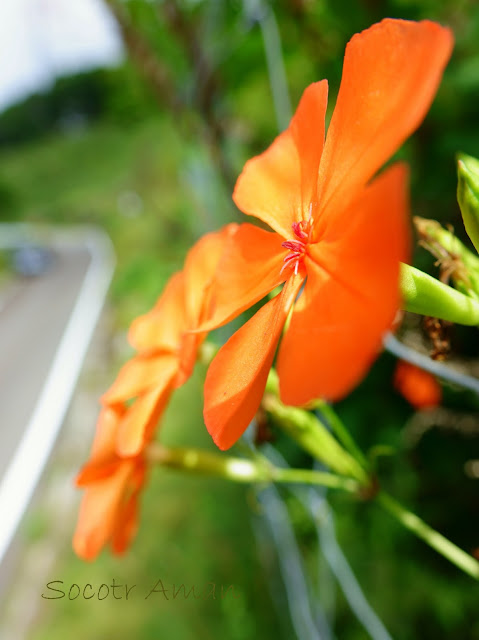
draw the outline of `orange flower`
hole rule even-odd
[[[124,406],[113,408],[103,408],[99,417],[96,436],[93,444],[91,458],[88,464],[84,466],[77,478],[77,486],[87,488],[82,500],[77,525],[73,540],[73,548],[80,557],[86,560],[93,560],[107,543],[111,543],[114,553],[121,553],[126,550],[137,529],[138,509],[138,495],[145,481],[146,465],[142,455],[123,459],[117,455],[115,448],[116,431],[120,422],[128,413],[128,409]]]
[[[173,275],[153,310],[133,322],[129,335],[130,341],[139,353],[122,368],[116,380],[102,399],[103,406],[98,419],[97,430],[89,462],[83,467],[77,479],[77,486],[87,488],[82,502],[73,544],[76,554],[85,559],[94,559],[104,545],[110,542],[115,553],[122,553],[127,547],[137,530],[138,495],[144,483],[146,473],[145,448],[153,437],[155,429],[173,390],[183,384],[191,374],[195,363],[198,349],[206,336],[205,332],[187,333],[206,321],[212,312],[214,301],[213,277],[227,239],[235,233],[238,225],[230,224],[218,232],[205,235],[188,253],[183,271]]]
[[[436,378],[428,372],[406,361],[398,361],[394,375],[394,386],[405,398],[411,405],[417,409],[424,409],[436,407],[440,405],[442,398],[442,389]]]
[[[194,330],[210,316],[213,302],[213,277],[226,240],[235,233],[238,225],[230,224],[218,232],[207,234],[200,239],[187,255],[183,271],[173,275],[153,309],[133,322],[129,334],[129,340],[139,353],[122,367],[112,387],[102,396],[102,403],[106,406],[118,406],[135,399],[130,409],[118,425],[116,447],[119,454],[125,456],[136,455],[150,438],[173,390],[184,384],[191,374],[195,363],[198,349],[206,336],[206,332],[188,333],[189,329]]]
[[[302,405],[320,396],[333,400],[345,395],[365,374],[381,346],[382,335],[390,327],[399,304],[398,280],[399,262],[407,258],[408,234],[407,171],[402,164],[393,165],[374,178],[377,171],[421,122],[433,98],[452,48],[453,39],[450,30],[428,21],[418,23],[388,19],[353,37],[346,48],[342,81],[326,139],[324,122],[327,103],[327,81],[322,81],[307,87],[290,125],[263,154],[247,162],[234,190],[234,201],[241,210],[269,224],[273,233],[244,223],[231,240],[218,269],[216,309],[205,329],[221,326],[283,283],[282,291],[271,300],[224,345],[210,367],[205,384],[205,423],[218,446],[225,450],[237,440],[253,418],[261,400],[270,367],[288,315],[294,311],[280,348],[277,365],[281,398],[288,405]]]

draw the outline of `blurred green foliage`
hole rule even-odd
[[[112,2],[127,28],[131,57],[122,67],[60,80],[50,93],[30,99],[0,115],[0,204],[3,219],[103,225],[113,239],[119,263],[111,292],[118,328],[124,330],[133,317],[151,307],[171,272],[181,267],[187,247],[202,233],[235,218],[225,177],[238,175],[245,160],[264,149],[278,133],[261,29],[265,7],[272,7],[281,37],[283,58],[293,107],[309,82],[328,77],[331,90],[329,115],[338,89],[345,44],[354,33],[387,16],[437,20],[452,27],[457,43],[433,107],[422,126],[399,154],[411,164],[413,213],[452,224],[460,238],[466,240],[456,200],[455,153],[479,154],[479,4],[473,0],[351,0],[347,2],[284,0],[273,3],[230,1]],[[87,604],[52,603],[35,638],[43,640],[59,637],[214,638],[292,637],[292,630],[278,624],[259,568],[247,519],[246,490],[156,471],[146,496],[142,528],[131,554],[119,562],[104,555],[93,567],[69,557],[57,568],[62,580],[76,582],[119,576],[128,583],[146,584],[157,575],[167,582],[222,581],[241,585],[241,598],[225,610],[226,602],[200,601],[131,608],[111,603],[95,608],[95,631]],[[466,476],[463,465],[479,456],[478,433],[468,433],[460,425],[479,409],[477,397],[446,387],[443,413],[424,414],[420,421],[392,388],[393,358],[384,354],[361,386],[337,407],[340,415],[365,450],[380,442],[394,447],[398,455],[378,460],[378,471],[382,484],[432,525],[469,551],[479,548],[477,480]],[[460,638],[464,640],[479,638],[476,585],[406,532],[377,507],[332,494],[340,542],[374,608],[395,639]],[[164,429],[175,443],[209,442],[200,426],[200,381],[197,377],[171,409]],[[340,592],[336,593],[335,633],[342,640],[357,640],[367,637]],[[478,343],[476,330],[456,329],[453,335],[454,351],[477,370]],[[312,525],[292,502],[291,514],[313,572],[317,560]],[[298,454],[280,438],[279,445],[293,462]],[[431,259],[418,251],[415,263],[432,268]],[[178,573],[169,574],[170,558]],[[327,603],[331,594],[318,594]]]

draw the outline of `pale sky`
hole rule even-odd
[[[115,65],[122,59],[122,46],[116,25],[101,0],[0,0],[0,111],[31,93],[47,87],[59,75],[65,75],[90,68]]]

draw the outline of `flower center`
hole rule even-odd
[[[286,241],[282,243],[282,246],[289,251],[283,260],[284,263],[281,272],[288,267],[294,270],[294,272],[297,276],[300,264],[302,264],[306,251],[307,244],[311,241],[313,226],[313,219],[311,215],[311,205],[309,219],[292,223],[292,227],[294,238]]]

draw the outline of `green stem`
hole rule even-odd
[[[324,416],[339,440],[349,452],[363,467],[367,467],[368,465],[366,458],[337,414],[332,407],[325,400],[319,400],[314,403],[314,408],[319,410]]]
[[[409,311],[420,314],[439,318],[448,321],[465,325],[474,326],[479,325],[479,302],[442,283],[434,278],[411,266],[401,264],[400,286],[403,302],[403,309]]]
[[[268,463],[262,463],[191,448],[170,448],[155,442],[147,448],[147,457],[150,462],[175,469],[217,476],[240,483],[292,483],[324,486],[329,488],[340,489],[354,493],[360,493],[364,485],[356,480],[325,472],[303,469],[280,468]],[[404,526],[455,565],[474,578],[479,580],[479,563],[473,558],[426,524],[418,517],[406,509],[390,496],[381,490],[376,497],[377,501]]]
[[[241,483],[259,482],[294,483],[325,486],[325,487],[341,489],[351,492],[358,492],[361,486],[358,482],[350,478],[345,478],[329,473],[303,469],[293,469],[276,467],[267,461],[263,462],[253,461],[242,458],[227,456],[220,454],[192,448],[170,448],[156,442],[150,445],[147,450],[147,457],[150,462],[174,469],[217,476],[233,481]]]
[[[258,464],[253,461],[242,458],[228,456],[198,449],[178,447],[173,448],[167,447],[155,441],[147,448],[147,457],[150,462],[171,468],[186,471],[222,477],[237,482],[247,483],[252,482],[260,482],[270,480],[271,475],[267,466]]]
[[[408,529],[456,566],[472,577],[479,580],[479,563],[471,556],[462,550],[429,526],[417,516],[405,508],[389,495],[383,492],[379,492],[375,499],[405,527]]]
[[[342,489],[347,491],[356,493],[360,492],[362,485],[355,480],[350,478],[346,478],[330,473],[304,469],[294,469],[273,467],[273,478],[274,482],[319,485],[331,488]]]
[[[273,418],[278,425],[307,452],[339,474],[352,477],[365,486],[369,484],[369,479],[368,475],[356,459],[349,454],[336,440],[315,415],[306,410],[294,407],[285,406],[276,395],[270,392],[265,394],[263,401],[263,407]]]

